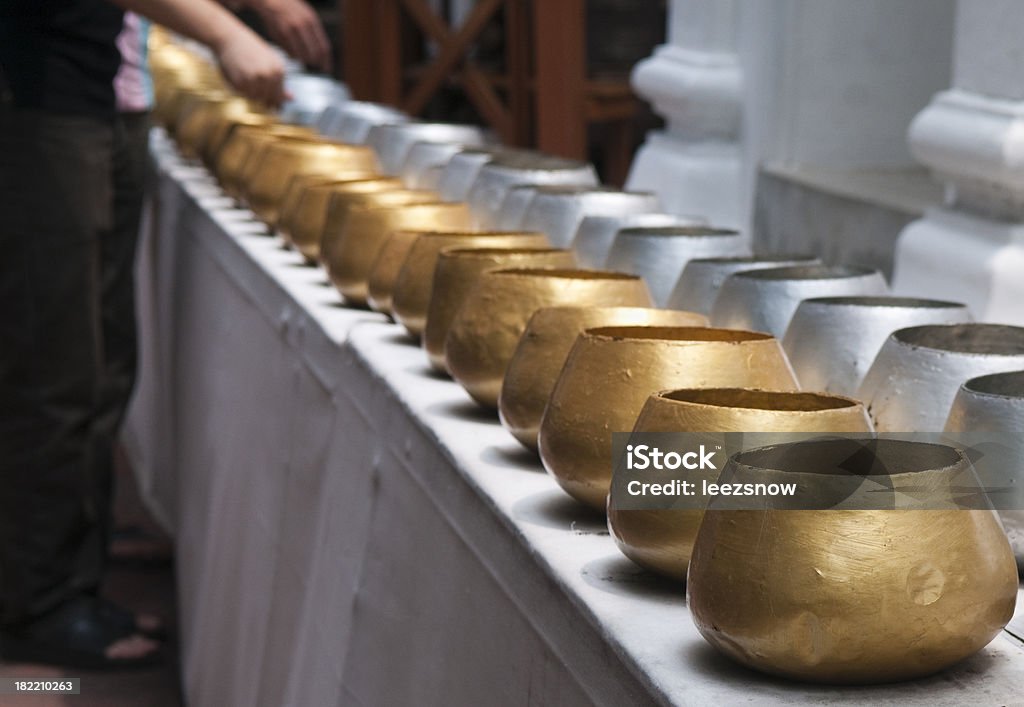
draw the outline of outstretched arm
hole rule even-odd
[[[115,4],[144,16],[173,30],[205,44],[213,50],[228,81],[248,98],[271,105],[279,105],[285,98],[283,85],[284,63],[275,51],[229,11],[213,0],[110,0]]]

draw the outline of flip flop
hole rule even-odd
[[[0,659],[11,662],[39,663],[94,670],[118,670],[150,667],[162,661],[162,650],[158,648],[141,656],[112,658],[104,653],[115,642],[137,634],[109,615],[96,598],[83,595],[67,602],[45,615],[26,624],[0,630]]]

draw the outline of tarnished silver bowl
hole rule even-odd
[[[588,163],[540,154],[519,151],[504,153],[495,156],[481,168],[467,197],[468,202],[474,216],[482,227],[491,228],[495,226],[500,208],[509,190],[514,186],[530,184],[548,184],[597,186],[597,176],[593,166]]]
[[[620,230],[616,235],[605,263],[606,268],[641,276],[649,286],[655,305],[664,307],[674,286],[687,262],[695,258],[744,254],[749,252],[746,238],[738,231],[707,226],[665,226],[661,227],[631,227]]]
[[[827,297],[807,299],[800,303],[787,329],[783,345],[801,387],[808,390],[820,390],[846,395],[854,395],[889,334],[899,329],[928,324],[954,324],[971,322],[970,312],[964,304],[937,300],[896,297]]]
[[[1024,370],[993,374],[968,380],[959,388],[945,425],[945,431],[957,436],[964,436],[985,442],[987,447],[993,442],[1001,447],[990,454],[979,455],[973,462],[985,478],[1010,479],[1015,487],[1013,495],[1001,505],[999,513],[1017,560],[1018,568],[1024,573],[1024,474]],[[1004,468],[986,469],[988,464],[997,464]]]
[[[589,187],[556,185],[552,186],[537,186],[535,193],[524,214],[521,227],[546,233],[554,247],[567,248],[573,241],[582,219],[588,215],[619,216],[656,212],[659,207],[659,200],[655,194],[648,192],[629,192],[603,187]]]
[[[332,78],[311,74],[295,73],[285,76],[285,88],[292,97],[281,108],[281,119],[285,122],[303,125],[315,125],[327,106],[345,104],[351,99],[347,87]]]
[[[898,330],[889,336],[861,384],[857,396],[869,404],[869,412],[879,432],[937,432],[942,430],[954,399],[960,386],[969,379],[988,374],[1024,369],[1024,328],[997,324],[971,323],[951,325],[927,325]]]
[[[422,172],[417,181],[420,185],[420,188],[438,192],[439,188],[443,165],[434,165],[427,168]]]
[[[366,142],[376,151],[382,169],[388,174],[400,174],[403,164],[414,144],[421,141],[457,143],[467,145],[483,145],[486,141],[485,132],[478,126],[441,123],[432,123],[407,121],[400,123],[375,125],[370,131]]]
[[[808,255],[788,255],[760,256],[749,256],[693,259],[687,263],[667,303],[670,308],[709,314],[722,285],[729,276],[742,271],[795,266],[820,265],[818,258]]]
[[[492,160],[502,152],[502,148],[476,147],[463,150],[452,157],[443,168],[437,186],[437,190],[444,201],[466,201],[471,189],[483,166]]]
[[[881,273],[873,269],[857,267],[815,265],[741,271],[728,277],[723,284],[711,310],[710,317],[713,326],[768,332],[781,339],[799,303],[804,299],[829,296],[871,296],[888,294],[888,287]]]
[[[408,121],[409,117],[397,109],[378,104],[358,101],[349,101],[340,109],[341,115],[333,137],[343,142],[353,144],[365,144],[373,127],[382,124],[394,124]]]
[[[581,221],[571,246],[581,264],[585,267],[601,267],[606,261],[616,234],[624,228],[637,227],[647,228],[673,226],[707,226],[705,218],[698,216],[678,216],[662,213],[642,213],[616,216],[586,215]]]
[[[339,139],[339,131],[345,116],[344,109],[349,101],[331,103],[326,106],[320,114],[313,127],[323,136],[335,139]]]
[[[509,190],[499,209],[495,222],[497,228],[508,229],[521,228],[527,211],[541,186],[533,184],[514,186]]]
[[[454,155],[472,146],[462,143],[426,141],[418,141],[410,149],[404,161],[400,171],[400,176],[407,187],[412,189],[433,188],[427,185],[427,181],[433,181],[433,186],[437,186],[437,175]]]

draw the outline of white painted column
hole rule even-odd
[[[894,286],[898,292],[964,300],[979,319],[1024,325],[1024,69],[1024,41],[1020,30],[1024,25],[1024,4],[1016,0],[960,0],[957,6],[953,88],[939,93],[911,124],[908,137],[912,154],[946,185],[945,204],[912,223],[899,235]]]
[[[668,42],[657,49],[652,57],[638,64],[634,70],[632,83],[639,95],[653,104],[654,110],[666,120],[666,130],[651,132],[634,160],[627,188],[656,191],[668,211],[679,214],[700,214],[720,226],[740,226],[742,221],[740,189],[740,140],[742,76],[736,50],[738,20],[736,0],[675,0],[671,6]]]
[[[744,73],[743,144],[743,203],[749,205],[755,249],[815,252],[831,262],[853,262],[876,265],[891,262],[894,240],[913,213],[922,190],[938,202],[938,190],[929,189],[927,174],[915,162],[906,145],[905,128],[936,91],[949,85],[955,8],[953,0],[762,0],[741,4],[739,51]]]

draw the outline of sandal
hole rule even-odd
[[[115,643],[138,634],[113,617],[95,597],[83,595],[69,601],[41,617],[25,624],[0,630],[0,658],[12,662],[39,663],[95,670],[112,670],[147,667],[157,664],[163,657],[159,647],[142,655],[130,657],[108,657],[105,652]]]
[[[167,627],[161,622],[152,628],[147,628],[139,624],[137,615],[107,599],[99,597],[94,597],[99,611],[104,617],[120,627],[128,634],[134,633],[155,640],[165,640],[168,636]]]

